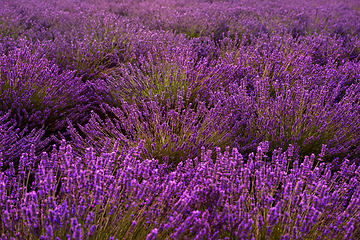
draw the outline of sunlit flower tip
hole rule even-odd
[[[159,229],[155,228],[147,235],[146,240],[155,240],[158,233],[158,230]]]

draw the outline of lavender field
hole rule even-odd
[[[40,239],[45,240],[80,239],[118,240],[204,239],[221,240],[240,239],[264,240],[317,239],[360,239],[360,1],[355,0],[57,0],[0,0],[0,239]]]

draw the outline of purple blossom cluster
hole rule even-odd
[[[355,0],[250,1],[206,0],[128,0],[118,1],[82,0],[0,1],[0,145],[0,239],[274,239],[360,239],[360,3]]]

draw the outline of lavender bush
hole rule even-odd
[[[85,112],[89,103],[89,98],[84,93],[86,90],[86,86],[81,86],[79,79],[75,78],[73,72],[67,71],[59,74],[59,68],[55,65],[50,64],[40,53],[33,53],[31,49],[24,46],[20,49],[11,51],[6,55],[0,57],[0,64],[1,68],[0,73],[1,80],[0,91],[1,100],[0,107],[0,111],[2,118],[2,134],[0,151],[4,151],[4,157],[8,161],[18,160],[24,150],[29,149],[30,145],[36,143],[36,147],[39,151],[44,150],[49,144],[53,134],[65,128],[66,118],[78,121],[86,117]]]
[[[323,0],[284,1],[168,0],[143,1],[133,0],[116,1],[84,0],[48,1],[0,0],[0,103],[0,239],[277,239],[360,239],[360,38],[359,1]]]
[[[239,137],[249,136],[253,139],[259,138],[263,140],[271,141],[274,147],[284,147],[289,144],[298,144],[301,157],[315,152],[320,153],[322,144],[328,145],[329,149],[326,158],[332,160],[336,157],[349,157],[350,149],[354,150],[352,157],[359,156],[359,140],[358,136],[359,128],[358,116],[359,112],[359,80],[347,74],[354,65],[350,63],[342,66],[335,66],[334,60],[325,67],[321,67],[316,63],[309,57],[293,54],[286,55],[280,51],[278,44],[264,45],[255,50],[255,54],[248,55],[238,58],[238,66],[239,72],[236,78],[242,88],[236,91],[243,95],[246,88],[246,94],[252,96],[247,103],[253,107],[247,111],[251,119],[250,131],[242,131]],[[239,141],[248,147],[248,138]],[[286,40],[288,44],[293,44],[292,40]],[[257,68],[248,67],[253,63]],[[308,51],[302,47],[299,51]],[[296,68],[300,73],[292,71]],[[250,150],[254,151],[254,147]]]
[[[137,67],[130,64],[126,64],[101,81],[91,84],[107,104],[102,105],[102,113],[108,117],[103,120],[94,112],[90,121],[86,126],[78,126],[86,136],[85,140],[70,126],[69,132],[76,143],[76,147],[83,152],[87,146],[94,145],[96,149],[104,151],[120,144],[120,148],[124,146],[134,146],[140,139],[144,140],[148,150],[146,156],[173,162],[177,162],[188,157],[194,157],[198,155],[202,146],[220,146],[225,147],[230,144],[233,137],[231,128],[235,125],[232,121],[234,108],[233,103],[234,99],[225,91],[230,82],[228,77],[231,73],[232,67],[224,64],[205,67],[203,62],[197,64],[193,61],[186,63],[188,58],[179,56],[175,59],[166,58],[168,64],[164,65],[155,55],[152,59],[143,59],[140,63],[142,67]]]

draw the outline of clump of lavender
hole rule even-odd
[[[286,147],[286,143],[296,144],[299,149],[299,154],[303,156],[313,152],[320,152],[322,144],[327,144],[329,149],[327,153],[327,159],[332,161],[335,156],[348,157],[350,152],[354,158],[358,153],[358,148],[360,139],[357,133],[360,126],[357,120],[359,115],[357,99],[359,98],[359,85],[349,87],[346,91],[346,97],[342,98],[337,104],[333,102],[339,91],[339,85],[333,90],[327,86],[315,87],[311,90],[306,90],[303,85],[295,84],[291,91],[287,90],[280,90],[276,85],[276,97],[274,98],[264,95],[265,99],[261,97],[254,103],[255,115],[252,131],[262,134],[263,138],[272,142],[274,146]],[[269,94],[270,91],[262,90],[262,93]],[[259,85],[255,87],[267,88]]]
[[[192,103],[189,103],[189,108],[184,108],[184,102],[187,100],[184,92],[179,92],[177,96],[177,100],[173,101],[158,96],[153,100],[146,98],[138,104],[130,104],[124,101],[119,107],[111,107],[108,105],[101,105],[103,112],[106,116],[104,121],[96,113],[92,112],[90,121],[84,126],[79,125],[81,132],[85,134],[85,138],[81,137],[70,123],[68,131],[77,150],[83,152],[85,147],[93,144],[96,148],[98,152],[103,151],[109,151],[113,149],[121,152],[124,147],[134,146],[141,140],[145,140],[146,149],[143,156],[157,158],[160,160],[176,163],[188,157],[193,157],[198,156],[201,146],[206,146],[211,147],[215,145],[223,145],[228,142],[231,137],[231,122],[229,118],[232,114],[220,101],[211,100],[210,103],[215,105],[210,109],[207,108],[205,102],[195,99],[195,109],[191,108]],[[115,117],[110,118],[107,113],[110,114]],[[170,107],[173,103],[174,107]]]
[[[82,85],[78,78],[75,78],[73,72],[67,71],[59,74],[59,68],[55,65],[50,64],[40,53],[33,53],[30,48],[24,47],[11,51],[6,55],[0,56],[0,77],[1,81],[0,88],[0,111],[2,118],[2,134],[0,151],[4,151],[4,156],[7,161],[11,161],[19,158],[22,151],[29,148],[31,144],[36,144],[37,150],[44,150],[53,134],[60,130],[64,130],[66,117],[72,119],[73,121],[86,120],[86,111],[88,98],[84,94],[86,87]]]
[[[84,126],[78,126],[85,137],[84,139],[70,124],[69,133],[76,144],[76,149],[83,152],[86,147],[93,145],[97,151],[109,151],[115,147],[121,152],[123,146],[133,146],[141,140],[145,140],[146,151],[144,156],[176,163],[189,157],[197,157],[202,146],[210,147],[215,146],[227,147],[233,138],[232,122],[234,104],[234,100],[226,88],[231,80],[230,76],[232,69],[232,65],[219,63],[209,67],[206,59],[196,64],[192,54],[170,58],[172,52],[168,54],[157,54],[151,57],[139,59],[139,65],[127,64],[118,69],[102,81],[90,83],[106,104],[101,105],[102,113],[92,113],[92,118],[89,123]],[[162,64],[164,60],[169,63]]]
[[[242,239],[283,238],[287,239],[324,237],[336,239],[353,239],[360,234],[359,229],[360,198],[359,193],[360,182],[359,167],[345,159],[339,172],[331,174],[331,164],[322,163],[314,165],[315,155],[305,157],[303,163],[299,164],[299,159],[294,159],[291,151],[273,151],[272,162],[263,161],[269,146],[267,142],[259,144],[257,153],[245,158],[234,148],[231,153],[228,147],[223,154],[217,149],[217,157],[214,163],[211,157],[211,150],[202,149],[201,157],[183,161],[172,171],[167,164],[161,164],[156,160],[141,159],[140,153],[144,146],[142,141],[136,148],[129,148],[116,159],[115,152],[102,154],[97,158],[92,148],[88,148],[83,156],[76,157],[70,145],[63,141],[59,149],[55,147],[50,155],[44,152],[41,156],[23,153],[20,163],[20,174],[15,174],[13,167],[0,174],[0,182],[1,194],[0,207],[2,211],[0,233],[5,237],[25,236],[31,239],[40,238],[72,238],[77,239],[116,238],[121,239],[194,238],[198,239],[211,238],[238,238]],[[28,171],[35,171],[35,180],[30,189],[26,188]],[[34,168],[33,162],[41,162]]]
[[[80,15],[71,16],[75,19],[69,19],[71,30],[66,31],[67,35],[57,35],[56,39],[52,42],[47,41],[42,43],[41,47],[45,49],[47,58],[58,65],[63,70],[70,70],[75,71],[75,76],[81,78],[83,82],[92,79],[98,79],[102,73],[105,73],[113,68],[123,61],[127,61],[125,54],[126,47],[128,40],[126,34],[127,28],[124,26],[130,22],[126,19],[118,19],[113,14],[107,15],[102,11],[95,15]],[[92,21],[92,26],[88,26],[88,21]],[[72,22],[76,21],[78,24]]]
[[[302,46],[294,46],[301,55],[295,54],[286,54],[287,50],[282,51],[281,45],[275,41],[268,44],[263,44],[255,49],[255,53],[247,53],[237,59],[238,64],[235,77],[237,84],[232,89],[234,96],[238,96],[247,101],[237,101],[240,110],[245,104],[249,106],[246,114],[239,110],[236,118],[239,122],[238,137],[236,141],[236,146],[243,151],[251,152],[255,149],[258,142],[266,140],[271,143],[271,150],[279,147],[286,148],[292,143],[298,150],[301,156],[309,155],[313,152],[319,154],[324,143],[329,148],[323,160],[332,161],[337,158],[341,159],[345,157],[355,159],[359,153],[359,138],[358,134],[360,125],[358,121],[359,113],[359,82],[349,72],[359,74],[356,69],[357,63],[349,62],[337,66],[334,57],[324,68],[313,62],[310,55],[312,50]],[[293,46],[294,40],[286,40],[286,45]]]

